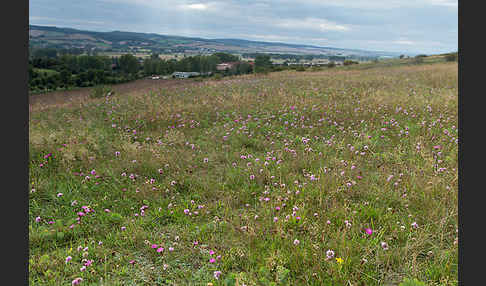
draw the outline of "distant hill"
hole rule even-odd
[[[360,57],[397,57],[400,53],[377,51],[369,51],[328,47],[322,47],[310,45],[303,45],[271,42],[253,41],[238,39],[208,39],[192,37],[173,36],[150,33],[143,33],[116,31],[108,32],[98,32],[56,27],[29,25],[29,45],[33,48],[54,48],[58,49],[77,48],[110,52],[136,52],[145,53],[149,52],[199,54],[219,52],[238,53],[271,53],[305,55],[353,56]]]

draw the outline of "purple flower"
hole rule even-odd
[[[66,263],[67,263],[71,260],[73,259],[71,258],[73,257],[70,256],[66,257],[65,262]]]
[[[333,250],[327,250],[326,253],[326,257],[327,259],[331,259],[333,258],[335,254]]]
[[[40,222],[41,219],[40,216],[37,216],[35,219],[36,222]]]
[[[93,262],[93,260],[87,260],[87,262],[83,265],[86,266],[91,266],[91,265]]]
[[[222,273],[221,271],[214,271],[214,273],[213,274],[216,279],[220,279],[219,278]]]
[[[79,278],[75,278],[72,282],[72,284],[73,286],[75,285],[79,285],[83,280],[82,278],[78,277]]]

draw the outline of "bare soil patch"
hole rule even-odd
[[[29,110],[37,109],[41,109],[53,106],[70,105],[68,104],[78,103],[89,99],[92,87],[88,87],[86,88],[81,88],[77,90],[63,91],[58,91],[39,94],[29,96]],[[111,86],[117,96],[130,94],[136,92],[137,94],[151,92],[156,92],[164,89],[188,85],[194,85],[201,84],[201,82],[197,82],[190,79],[189,80],[173,79],[163,80],[142,79],[134,81],[120,84],[112,85]]]

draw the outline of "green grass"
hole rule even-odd
[[[457,62],[419,65],[382,67],[376,66],[362,71],[359,67],[308,72],[285,71],[261,76],[250,75],[217,81],[206,81],[201,87],[183,86],[157,93],[93,99],[72,107],[50,107],[30,114],[29,135],[30,178],[29,211],[29,285],[65,285],[80,276],[82,285],[279,285],[400,285],[407,277],[431,285],[457,285]],[[87,260],[94,260],[84,271],[79,270]],[[327,250],[334,251],[334,257],[326,259]],[[374,230],[371,235],[364,233],[365,227]],[[222,271],[217,280],[214,271]]]
[[[59,74],[59,72],[54,70],[48,69],[34,68],[34,71],[38,73],[45,74],[43,75],[49,76],[55,74]]]

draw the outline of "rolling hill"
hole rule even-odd
[[[377,51],[370,51],[313,46],[272,42],[252,41],[240,39],[210,39],[165,35],[150,33],[125,32],[121,31],[103,32],[86,31],[69,28],[29,25],[29,47],[34,48],[54,48],[58,49],[79,48],[86,50],[96,50],[108,52],[142,52],[199,54],[219,52],[238,53],[270,53],[308,55],[348,56],[363,57],[397,57],[400,53]]]

